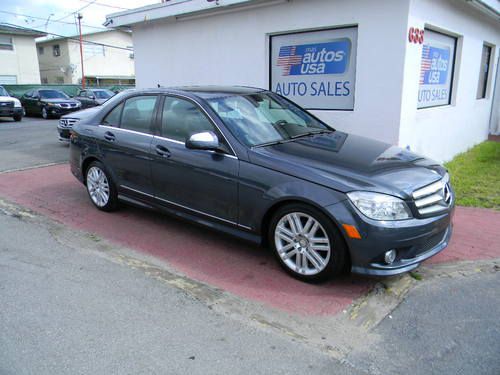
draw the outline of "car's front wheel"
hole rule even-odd
[[[41,115],[42,113],[42,117],[43,119],[47,119],[49,118],[49,114],[45,106],[44,108],[43,106],[42,110]]]
[[[13,116],[14,121],[18,122],[22,120],[23,116],[21,114],[17,114]]]
[[[90,164],[86,173],[86,182],[87,190],[92,202],[99,210],[106,211],[112,211],[116,209],[118,205],[117,191],[110,174],[101,162],[95,161]]]
[[[294,277],[309,282],[323,281],[337,275],[342,272],[346,256],[346,248],[340,233],[332,221],[317,209],[304,204],[292,204],[280,208],[273,216],[269,230],[269,241],[281,266]]]

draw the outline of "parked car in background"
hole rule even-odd
[[[100,210],[111,211],[117,208],[119,200],[145,207],[156,208],[216,229],[270,246],[282,267],[295,277],[308,281],[322,280],[338,274],[346,267],[356,273],[385,276],[413,270],[424,260],[438,253],[447,246],[451,237],[454,196],[446,169],[434,161],[392,145],[336,130],[284,97],[262,89],[242,88],[191,87],[187,88],[139,90],[120,93],[101,106],[75,114],[70,144],[70,164],[72,173],[85,185],[92,203]]]
[[[74,97],[74,99],[80,101],[82,109],[88,108],[100,105],[115,95],[115,92],[105,89],[88,89],[84,90],[80,90],[77,96]]]
[[[23,108],[21,102],[16,98],[10,96],[6,89],[2,86],[0,86],[0,117],[12,117],[16,121],[21,121],[23,116]]]
[[[77,111],[81,109],[81,103],[78,101],[69,97],[68,95],[61,91],[53,89],[34,89],[26,92],[21,98],[21,102],[25,109],[26,115],[40,115],[45,119],[52,117],[58,117],[71,112]]]

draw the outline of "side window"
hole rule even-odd
[[[103,125],[112,126],[118,127],[119,126],[122,109],[124,104],[122,103],[121,103],[112,110],[104,119],[102,123]]]
[[[156,96],[138,96],[126,100],[124,105],[120,128],[146,133],[151,133],[151,123],[157,98]]]
[[[87,96],[87,92],[85,91],[79,91],[81,92],[77,95],[81,97],[85,97]]]
[[[27,97],[32,97],[33,93],[33,90],[30,90],[28,91],[24,94],[26,98]]]
[[[161,132],[162,136],[179,141],[184,142],[191,134],[206,131],[213,131],[217,133],[213,125],[210,121],[201,111],[196,105],[189,101],[173,97],[166,97],[164,103],[162,117]]]

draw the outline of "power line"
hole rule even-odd
[[[126,8],[118,6],[111,5],[109,4],[102,3],[95,1],[91,3],[94,5],[95,5],[112,8],[117,9],[126,10],[130,10],[130,8]],[[89,3],[90,1],[88,0],[78,0],[82,2]]]
[[[8,11],[0,10],[0,13],[3,13],[16,16],[20,16],[34,19],[38,19],[46,21],[48,19],[41,17],[34,16],[18,13]],[[49,23],[54,22],[60,23],[63,24],[74,25],[74,22],[61,21],[57,20],[50,20]],[[87,24],[83,24],[81,25],[90,28],[105,30],[109,30],[106,28],[88,25]],[[34,26],[34,28],[43,26],[41,25],[37,26]]]
[[[7,23],[1,23],[7,26],[16,27],[22,29],[39,33],[43,34],[44,33],[50,35],[57,36],[57,37],[80,42],[79,41],[79,38],[74,37],[70,37],[54,33],[48,32],[44,32],[30,28],[24,27],[18,25]],[[133,51],[133,49],[131,48],[116,46],[103,43],[93,42],[94,41],[89,41],[82,39],[83,43],[91,44],[112,48],[129,51]],[[48,43],[52,40],[47,40]]]

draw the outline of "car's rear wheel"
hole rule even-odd
[[[341,235],[332,221],[317,209],[304,204],[290,204],[279,209],[272,218],[269,233],[269,241],[281,266],[291,275],[304,281],[314,282],[321,281],[334,277],[342,272],[345,260],[346,248]]]
[[[112,211],[116,209],[118,205],[117,191],[110,174],[101,162],[95,161],[90,164],[86,172],[86,185],[89,196],[92,202],[99,210],[108,211]]]

